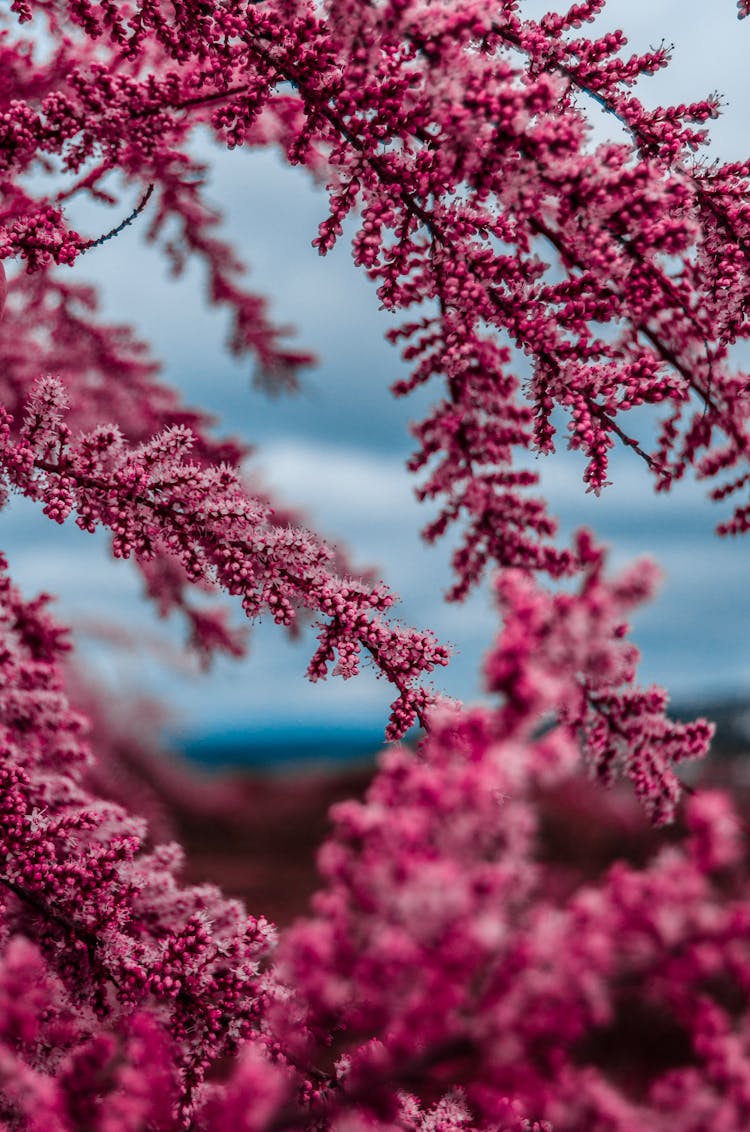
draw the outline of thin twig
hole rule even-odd
[[[114,228],[96,239],[87,241],[79,246],[79,252],[83,253],[101,245],[110,239],[116,236],[132,223],[145,208],[153,192],[155,187],[154,183],[150,183],[140,201],[130,214]]]

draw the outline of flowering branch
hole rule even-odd
[[[419,676],[447,663],[448,653],[429,632],[421,634],[388,624],[382,616],[395,602],[386,589],[339,577],[330,569],[332,551],[301,529],[275,527],[269,522],[267,505],[246,494],[234,470],[225,465],[202,467],[186,459],[195,440],[187,428],[178,425],[131,449],[117,428],[101,426],[70,444],[70,430],[63,420],[68,404],[63,387],[52,378],[38,382],[27,405],[21,437],[12,438],[8,414],[0,449],[0,460],[10,482],[30,498],[42,501],[46,515],[60,523],[74,510],[78,527],[92,532],[99,523],[113,531],[113,555],[148,562],[161,552],[175,558],[191,583],[204,582],[241,598],[243,611],[250,619],[267,610],[278,625],[293,626],[300,606],[323,615],[318,648],[307,669],[311,680],[323,679],[337,656],[334,672],[347,678],[358,674],[360,649],[364,647],[398,692],[386,733],[389,739],[400,738],[417,719],[424,726],[435,695],[417,684]]]

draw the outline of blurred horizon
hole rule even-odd
[[[315,767],[333,771],[371,764],[379,753],[391,745],[384,742],[382,730],[368,726],[318,726],[291,722],[257,727],[219,727],[210,729],[171,732],[166,735],[168,749],[198,769],[218,772],[240,770],[280,773],[290,773]],[[700,700],[686,698],[672,702],[670,715],[677,720],[687,721],[705,715],[717,726],[711,755],[730,756],[750,752],[750,695]],[[401,742],[414,746],[424,733],[415,728],[407,734]]]

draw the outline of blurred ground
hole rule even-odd
[[[262,913],[279,926],[287,923],[306,909],[309,897],[317,886],[316,853],[329,828],[328,811],[335,802],[364,795],[375,766],[365,764],[351,769],[304,772],[291,776],[249,774],[232,776],[232,787],[241,803],[233,815],[204,813],[184,809],[175,815],[176,835],[187,851],[185,879],[192,883],[210,881],[219,885],[226,894],[242,898],[251,913]]]
[[[98,721],[94,721],[93,747],[107,753],[92,770],[92,786],[101,794],[115,799],[147,817],[153,842],[177,839],[187,851],[183,879],[189,883],[215,882],[228,895],[242,898],[251,914],[263,914],[282,927],[304,912],[317,885],[316,854],[330,827],[328,812],[337,801],[364,796],[375,770],[375,755],[352,764],[314,759],[291,769],[288,762],[270,760],[265,768],[220,767],[220,746],[214,770],[207,770],[211,752],[203,750],[203,767],[179,757],[167,760],[159,749],[133,743],[129,726],[118,732],[108,719],[102,742],[97,742]],[[543,858],[553,871],[561,896],[583,879],[592,879],[617,859],[644,862],[658,845],[680,836],[680,823],[665,830],[652,830],[627,783],[609,791],[583,777],[539,798]],[[734,794],[750,830],[750,709],[745,701],[685,705],[671,714],[687,720],[703,713],[718,724],[712,752],[704,762],[685,766],[680,774],[692,789],[699,785],[725,786]]]

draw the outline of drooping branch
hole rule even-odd
[[[301,607],[324,617],[319,634],[319,646],[307,669],[311,680],[323,679],[336,659],[334,672],[346,678],[357,675],[363,646],[397,692],[386,734],[389,739],[400,738],[416,719],[425,727],[436,694],[419,685],[419,677],[448,662],[448,652],[429,632],[421,633],[389,623],[384,616],[396,599],[383,587],[336,575],[332,552],[304,529],[272,525],[265,502],[247,494],[235,470],[223,465],[201,467],[187,458],[194,439],[188,429],[177,425],[141,445],[130,447],[116,428],[101,427],[71,443],[64,419],[67,403],[63,388],[51,378],[39,383],[26,408],[26,422],[20,438],[11,437],[7,415],[2,461],[7,479],[31,498],[43,502],[46,515],[60,523],[73,511],[82,530],[93,531],[99,524],[113,532],[113,555],[148,561],[160,552],[176,559],[191,582],[205,582],[241,599],[243,611],[251,619],[267,611],[279,625],[292,626]]]
[[[131,225],[134,221],[144,210],[153,193],[155,185],[151,183],[147,187],[143,195],[138,203],[129,215],[117,225],[106,233],[97,238],[83,242],[80,246],[80,251],[85,252],[99,246],[118,235],[126,228]]]

